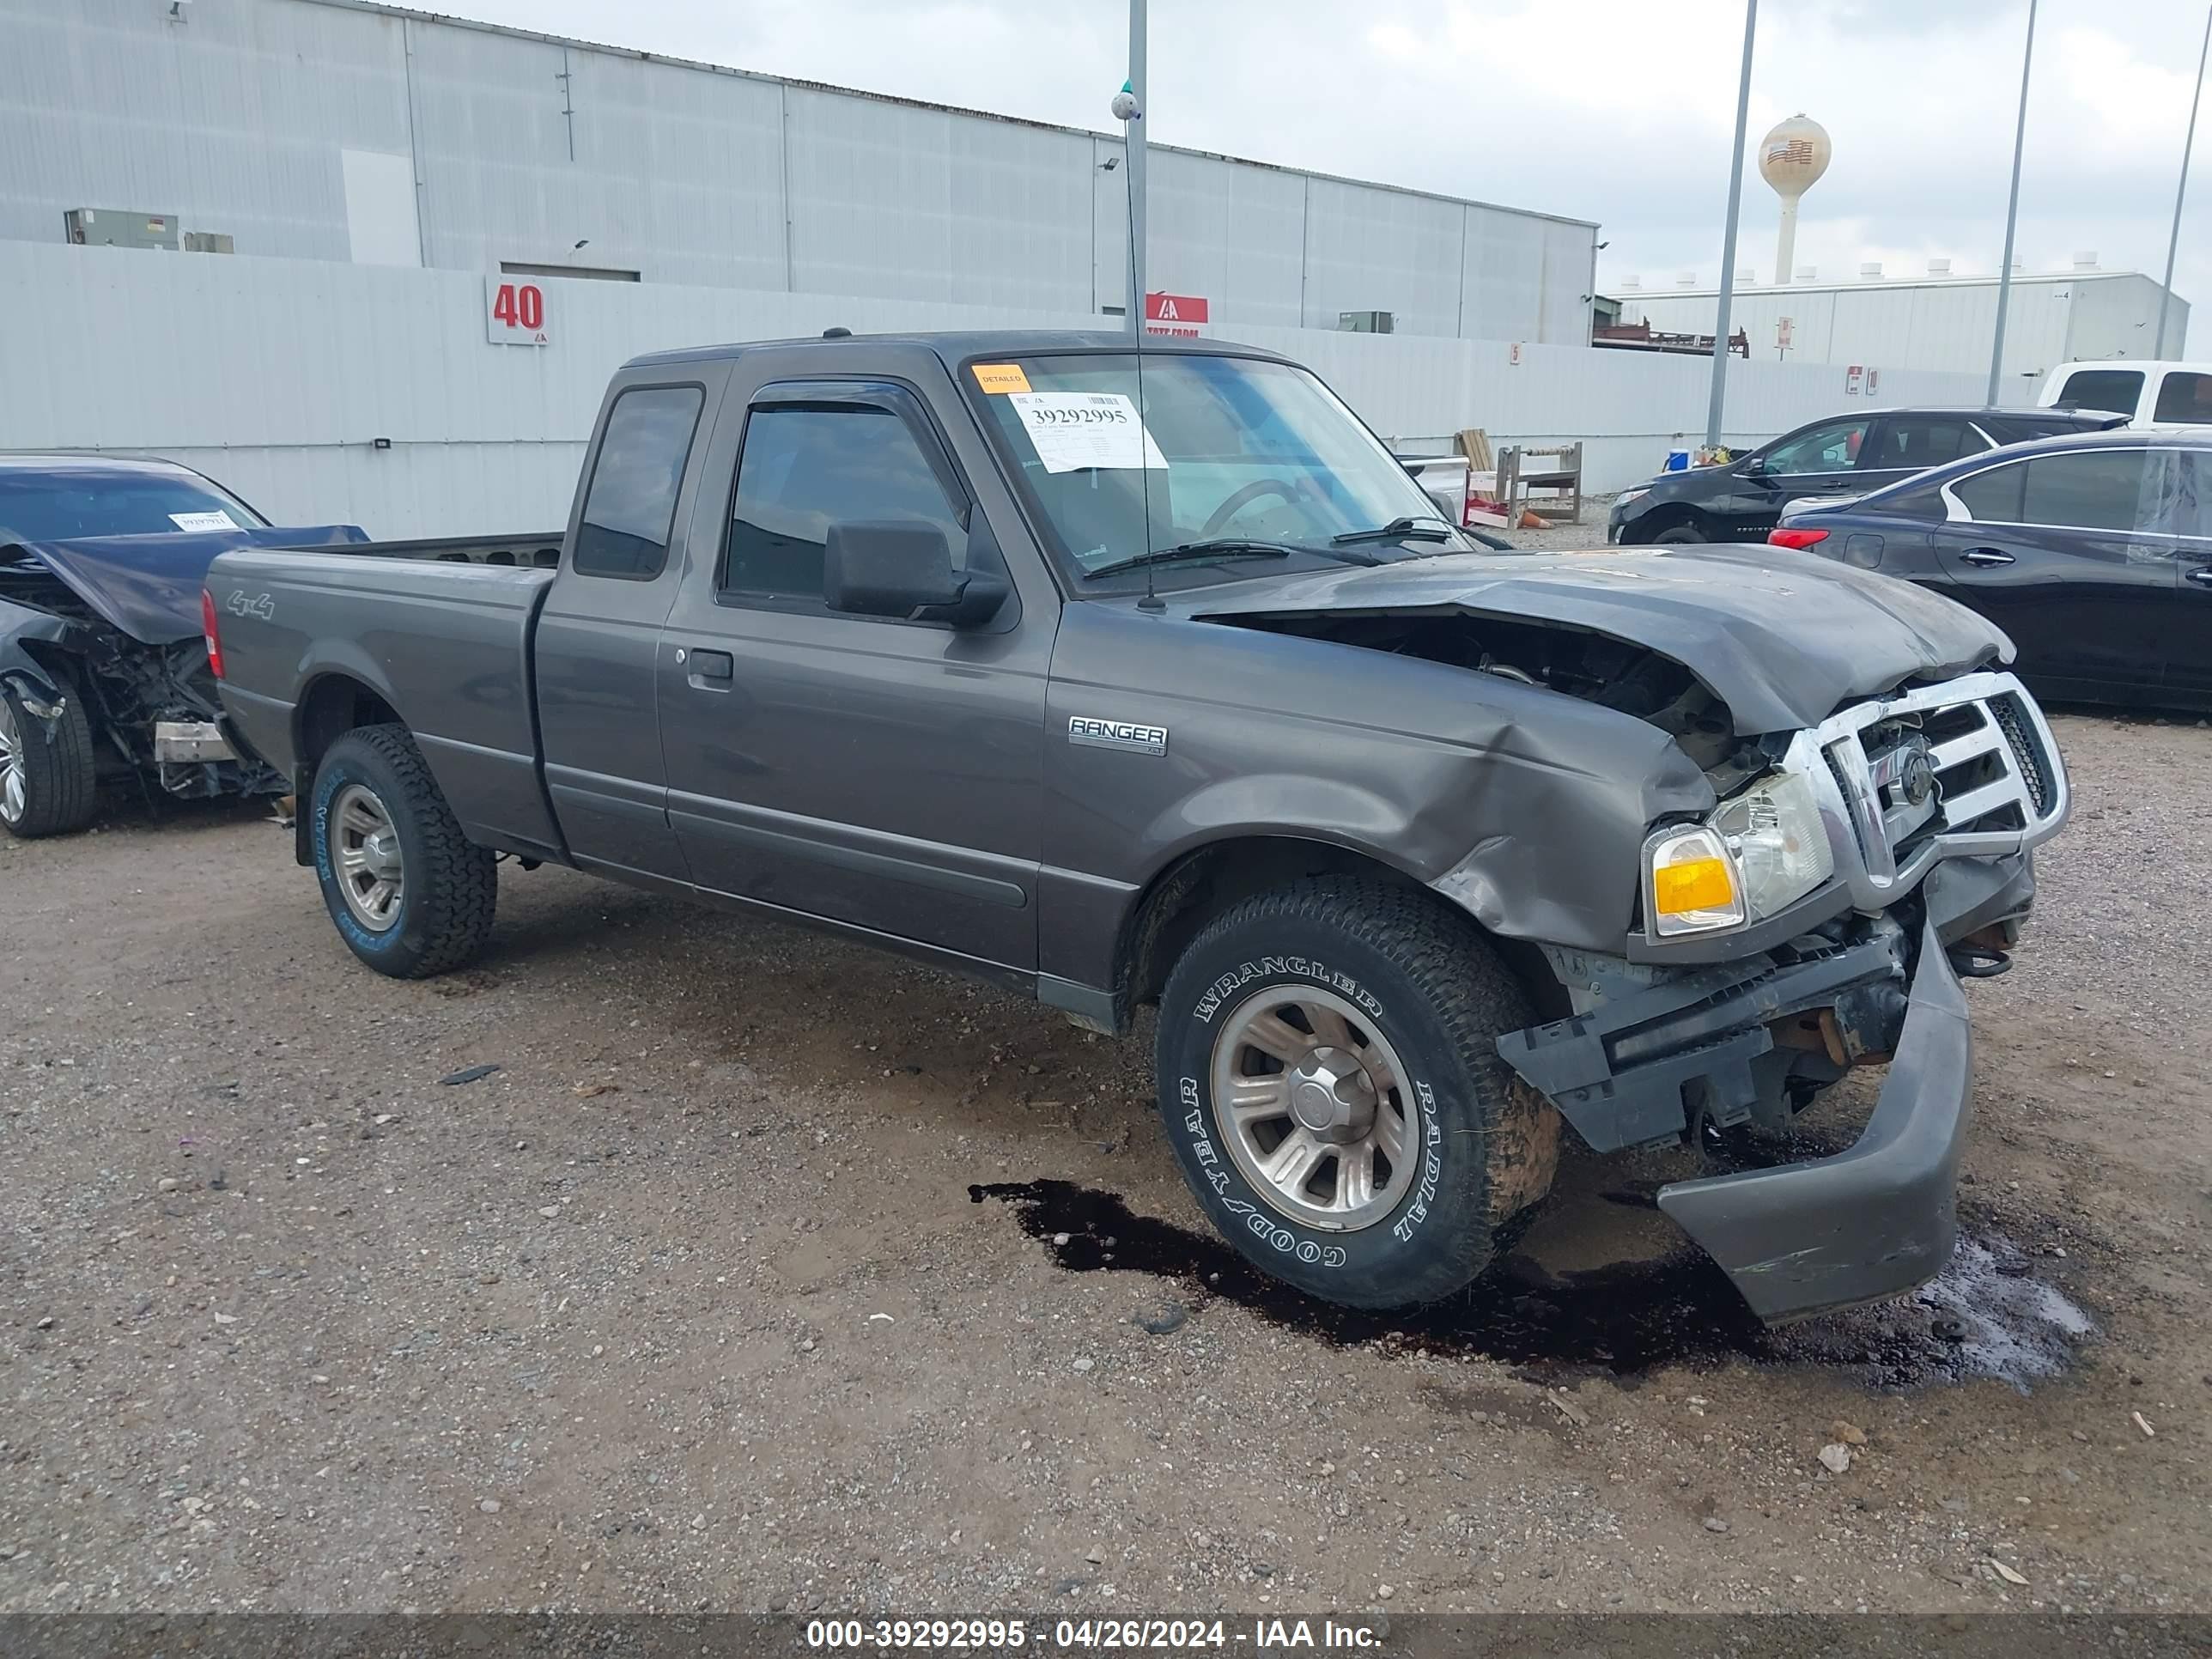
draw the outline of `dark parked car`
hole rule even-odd
[[[1920,583],[1973,608],[2002,627],[2017,645],[2017,672],[2039,694],[2053,699],[2212,709],[2212,428],[2074,434],[1966,460],[1844,503],[1793,509],[1770,539]]]
[[[1620,545],[1759,540],[1774,526],[1790,501],[1809,496],[1858,495],[1891,484],[1929,468],[2008,445],[2057,434],[2111,428],[2125,424],[2126,416],[2097,410],[2038,408],[2033,410],[1893,409],[1832,417],[1802,427],[1724,465],[1660,474],[1646,483],[1621,492],[1608,515],[1608,540]]]
[[[1707,1127],[1774,1127],[1861,1062],[1888,1066],[1866,1134],[1844,1155],[1668,1184],[1656,1200],[1771,1320],[1904,1291],[1949,1257],[1971,1086],[1967,1009],[1957,978],[2001,968],[2033,902],[2033,848],[2067,817],[2063,763],[1989,623],[1904,582],[1755,546],[1547,556],[1481,552],[1436,516],[1402,466],[1311,374],[1275,356],[1212,340],[1163,342],[1135,359],[1125,335],[994,333],[749,343],[641,357],[614,377],[554,569],[434,562],[389,544],[224,554],[208,575],[227,723],[297,781],[297,848],[346,947],[379,972],[405,978],[459,968],[488,944],[501,874],[553,862],[752,915],[806,922],[1022,990],[1109,1032],[1154,1003],[1163,1127],[1206,1213],[1265,1270],[1336,1303],[1391,1308],[1458,1291],[1550,1184],[1563,1121],[1595,1151],[1702,1143]]]
[[[188,467],[162,459],[66,454],[0,454],[0,829],[25,838],[74,830],[89,820],[103,781],[186,797],[285,792],[287,779],[256,758],[234,749],[216,725],[220,710],[203,640],[202,583],[216,555],[233,548],[364,539],[350,526],[276,529],[237,496]]]

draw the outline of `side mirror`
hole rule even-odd
[[[823,598],[830,610],[848,614],[946,622],[956,627],[976,627],[994,616],[1011,591],[1004,577],[990,571],[955,571],[947,539],[939,526],[915,520],[842,521],[831,524],[826,535],[823,570]]]
[[[1739,465],[1737,470],[1743,477],[1761,477],[1766,472],[1766,463],[1764,457],[1755,453],[1744,459]]]

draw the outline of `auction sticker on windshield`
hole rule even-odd
[[[184,532],[203,532],[235,529],[240,528],[225,510],[216,510],[167,514],[179,530]]]
[[[1139,419],[1132,401],[1126,394],[1102,392],[1031,392],[1009,394],[1008,400],[1015,408],[1048,473],[1057,473],[1089,469],[1167,469],[1168,462]]]

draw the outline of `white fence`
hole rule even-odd
[[[1102,319],[922,301],[578,281],[547,283],[550,344],[534,349],[488,343],[484,281],[471,273],[0,241],[0,447],[159,451],[204,470],[281,522],[354,522],[382,537],[533,531],[564,523],[578,465],[605,378],[620,362],[644,351],[705,342],[807,335],[839,324],[859,331],[1005,326],[1097,327]],[[1488,342],[1249,327],[1237,336],[1311,363],[1378,430],[1406,448],[1442,450],[1461,427],[1485,427],[1496,442],[1584,441],[1586,489],[1612,490],[1656,471],[1671,444],[1703,430],[1709,367],[1705,360],[1527,344]],[[1728,427],[1731,441],[1751,442],[1852,404],[1834,366],[1732,364]],[[1883,403],[1972,403],[1982,388],[1975,375],[1890,371],[1879,388]]]

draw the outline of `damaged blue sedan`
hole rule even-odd
[[[184,798],[286,793],[289,781],[227,735],[209,659],[201,588],[216,556],[235,548],[301,546],[365,540],[356,526],[275,527],[240,498],[190,468],[167,460],[78,454],[0,454],[0,829],[22,838],[68,833],[90,822],[102,788],[133,791],[149,804],[164,794]]]

